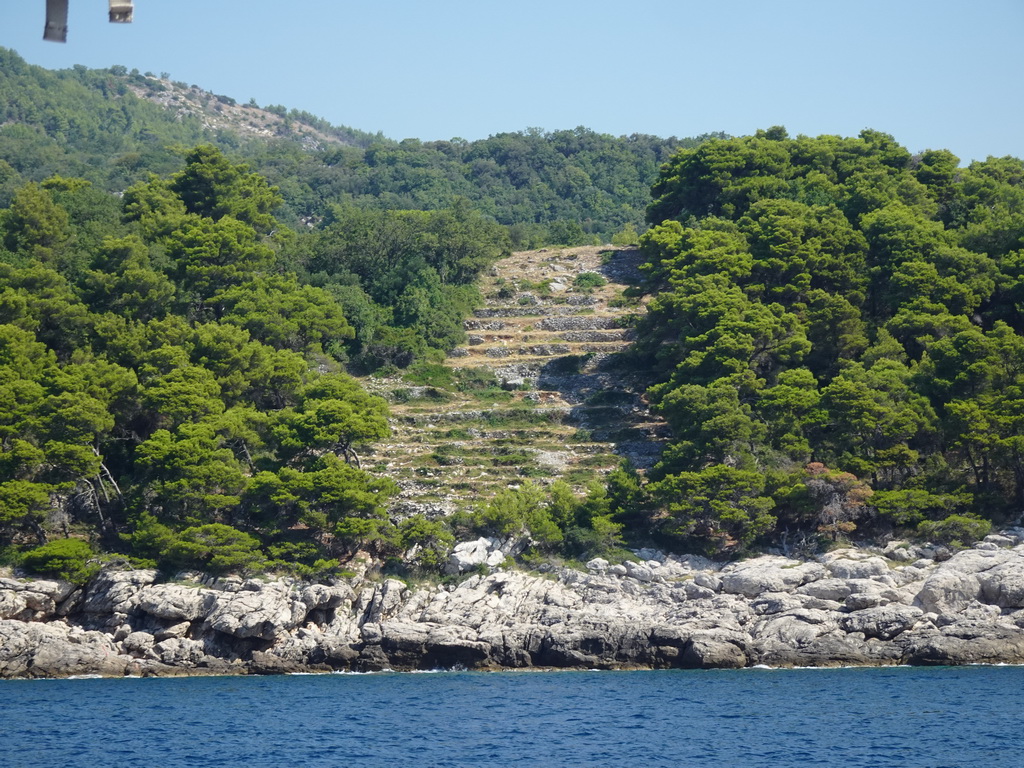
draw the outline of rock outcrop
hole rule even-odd
[[[158,583],[155,571],[106,571],[82,589],[60,581],[0,578],[0,677],[52,677],[82,675],[260,674],[358,669],[574,667],[578,668],[802,666],[928,664],[1024,663],[1024,530],[1013,529],[957,553],[891,548],[884,551],[840,550],[809,562],[768,555],[728,565],[641,549],[638,561],[615,565],[596,557],[584,571],[566,569],[537,574],[499,569],[502,542],[482,540],[455,549],[450,570],[499,568],[488,575],[476,573],[460,583],[413,587],[394,579],[353,578],[328,585],[286,580],[213,579],[187,573],[174,583]]]

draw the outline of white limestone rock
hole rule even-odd
[[[852,550],[846,549],[826,554],[821,559],[831,577],[842,579],[870,579],[881,576],[888,576],[890,569],[886,560],[880,557],[869,555],[858,550]]]
[[[842,617],[839,621],[841,627],[848,632],[861,632],[867,637],[888,641],[913,627],[922,617],[924,612],[914,606],[895,605],[879,606],[857,611]]]
[[[134,610],[137,604],[137,598],[142,589],[154,583],[158,573],[151,569],[131,571],[102,571],[88,586],[81,609],[83,612],[97,615],[128,614]]]
[[[474,541],[462,542],[456,545],[450,556],[445,571],[450,574],[456,574],[469,571],[483,565],[493,569],[503,563],[507,555],[502,549],[502,543],[495,539],[482,537]]]
[[[766,555],[727,567],[720,574],[723,591],[752,598],[767,592],[782,592],[797,588],[806,583],[818,580],[824,577],[826,573],[824,567],[816,563],[799,561],[777,556]]]
[[[942,614],[955,613],[982,599],[982,586],[980,576],[984,571],[989,571],[1016,556],[1014,552],[1005,550],[989,551],[972,549],[959,552],[934,570],[924,582],[917,598],[918,605],[926,611]]]
[[[978,574],[978,578],[984,600],[1001,608],[1012,609],[1024,608],[1024,553],[1015,550],[1011,557],[1002,563]]]
[[[137,631],[130,634],[121,641],[121,646],[125,653],[138,657],[146,656],[152,649],[156,642],[155,637],[150,633],[141,631]]]
[[[206,616],[216,599],[216,593],[211,590],[205,590],[178,584],[160,584],[146,587],[139,592],[136,600],[137,608],[156,618],[175,621],[192,621]]]
[[[258,592],[245,590],[234,593],[215,593],[211,608],[205,622],[207,628],[238,638],[256,638],[273,641],[301,623],[308,612],[306,605],[292,594],[286,586],[280,583],[271,583],[263,586]]]

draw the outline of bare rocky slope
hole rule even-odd
[[[136,96],[159,105],[180,120],[187,117],[197,118],[208,131],[229,131],[245,138],[265,139],[286,137],[299,140],[307,149],[317,149],[332,145],[350,145],[354,143],[344,137],[344,129],[325,131],[292,116],[286,118],[281,110],[274,111],[258,107],[254,104],[239,104],[232,98],[205,91],[198,86],[147,75],[141,84],[135,80],[127,86]]]
[[[618,357],[629,344],[630,317],[640,309],[622,299],[623,291],[636,276],[639,254],[635,249],[594,246],[521,252],[499,262],[480,283],[487,302],[466,323],[469,344],[454,351],[445,364],[456,371],[455,382],[415,386],[398,379],[366,379],[366,387],[391,401],[393,437],[373,447],[363,465],[394,478],[403,487],[399,502],[440,514],[528,479],[542,484],[561,477],[580,489],[618,464],[624,456],[642,469],[651,466],[660,453],[667,426],[647,410],[641,387]]]

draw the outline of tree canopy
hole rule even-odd
[[[1015,158],[990,158],[961,169],[957,158],[945,150],[913,155],[885,134],[865,129],[857,138],[789,136],[782,128],[773,128],[742,139],[714,140],[680,151],[661,169],[647,213],[652,228],[641,237],[646,291],[653,296],[639,324],[634,354],[652,377],[651,400],[673,427],[674,438],[643,491],[624,502],[645,512],[658,535],[714,550],[735,549],[775,529],[811,536],[919,525],[926,531],[951,515],[1000,520],[1015,516],[1024,501],[1024,473],[1018,456],[1024,345],[1019,264],[1024,235],[1024,163]]]

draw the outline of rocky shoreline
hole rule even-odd
[[[755,666],[1024,664],[1024,529],[1010,529],[955,553],[942,548],[893,543],[883,550],[842,549],[806,562],[771,554],[730,564],[639,550],[640,561],[614,565],[597,558],[585,570],[555,569],[540,574],[509,570],[469,576],[458,584],[410,585],[395,579],[351,578],[326,585],[283,579],[208,578],[195,574],[160,584],[154,570],[104,571],[82,589],[61,581],[0,578],[0,678],[139,675],[150,676],[467,668],[737,668]]]

